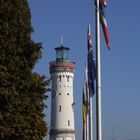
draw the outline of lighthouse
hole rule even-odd
[[[65,47],[64,47],[62,39],[61,38],[61,43],[60,47],[55,48],[56,54],[56,60],[50,62],[50,72],[52,80],[52,85],[51,104],[51,121],[50,136],[50,140],[75,140],[75,136],[74,117],[74,105],[75,105],[73,97],[73,87],[74,71],[75,63],[69,60],[68,55],[69,48]]]

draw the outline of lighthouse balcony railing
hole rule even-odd
[[[58,67],[56,66],[69,67],[74,67],[75,63],[76,62],[72,62],[67,60],[68,61],[51,61],[50,64],[51,67],[56,67],[54,66]]]

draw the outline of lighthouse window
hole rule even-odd
[[[67,76],[67,82],[69,82],[69,76]]]
[[[69,95],[69,93],[66,94]]]
[[[61,104],[59,107],[59,111],[61,112]]]
[[[70,126],[70,120],[68,120],[68,126]]]
[[[61,93],[58,94],[61,95]]]
[[[61,81],[61,74],[59,77],[59,81]]]

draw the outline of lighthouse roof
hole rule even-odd
[[[55,50],[69,50],[69,48],[68,47],[64,47],[62,44],[60,47],[55,48]]]

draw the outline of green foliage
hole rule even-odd
[[[41,140],[46,135],[47,131],[46,122],[45,124],[43,111],[45,106],[44,101],[47,97],[45,94],[48,83],[45,79],[45,77],[33,72],[33,69],[38,60],[41,56],[41,44],[35,42],[31,40],[31,34],[33,30],[31,26],[31,19],[30,10],[28,6],[27,0],[0,0],[0,140]]]

